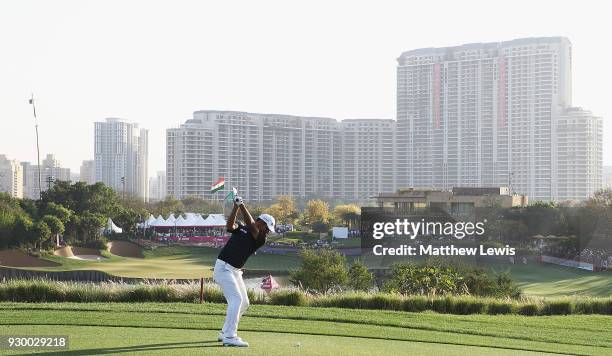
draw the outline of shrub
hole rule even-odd
[[[513,309],[515,309],[513,304],[509,302],[505,302],[491,301],[488,305],[487,309],[487,313],[492,315],[501,314],[512,314],[515,310]]]
[[[453,300],[449,297],[444,297],[442,298],[434,298],[431,302],[431,306],[432,310],[437,312],[440,313],[450,313],[453,309]]]
[[[403,310],[403,300],[401,296],[396,294],[389,294],[377,293],[372,295],[369,301],[368,309],[387,310],[394,310],[399,311]]]
[[[438,295],[455,294],[459,293],[459,286],[463,278],[452,268],[434,265],[424,265],[420,266],[409,263],[397,263],[392,266],[391,273],[392,277],[387,281],[383,287],[384,292],[393,292],[408,295]]]
[[[77,247],[90,248],[101,250],[106,250],[107,248],[107,243],[108,241],[106,237],[102,236],[101,235],[98,239],[87,241],[86,242],[78,241],[73,242],[72,245]]]
[[[496,274],[490,274],[484,269],[452,264],[442,261],[430,260],[423,264],[399,263],[393,265],[391,269],[391,278],[387,280],[383,287],[385,292],[395,292],[407,295],[460,295],[464,294],[482,296],[519,298],[520,291],[507,272]]]
[[[426,297],[420,296],[409,296],[404,299],[403,304],[403,310],[409,312],[420,312],[429,309],[431,309],[431,305]]]
[[[517,309],[517,313],[521,315],[530,316],[534,316],[538,314],[539,312],[539,308],[537,304],[531,303],[527,303],[529,304],[523,304],[518,306]]]
[[[372,286],[374,278],[373,274],[369,272],[367,267],[360,259],[355,259],[351,265],[348,271],[348,286],[354,290],[359,291],[368,291]]]
[[[275,291],[270,293],[269,296],[270,303],[274,305],[297,306],[307,306],[308,302],[306,295],[302,292],[298,290],[288,290],[284,291]]]
[[[369,298],[370,300],[370,295],[363,293],[348,292],[348,293],[337,294],[331,295],[322,295],[311,298],[310,302],[310,306],[317,307],[333,307],[355,309],[366,309],[370,307]]]
[[[582,314],[604,314],[608,315],[612,314],[612,297],[604,300],[590,299],[580,299],[576,300],[574,307],[574,312]]]
[[[541,310],[541,314],[546,315],[565,315],[572,314],[574,310],[574,306],[571,300],[554,300],[552,301],[546,301],[543,306]]]
[[[304,249],[301,253],[302,263],[301,267],[297,270],[290,272],[290,282],[296,286],[300,286],[308,291],[312,291],[316,293],[325,293],[339,289],[347,284],[348,280],[348,275],[345,256],[337,251],[329,249],[322,249],[318,250],[308,249]]]
[[[405,296],[395,293],[348,292],[344,293],[310,295],[298,289],[291,290],[276,290],[269,294],[257,293],[248,289],[249,298],[252,303],[276,305],[391,310],[413,312],[419,312],[430,310],[441,313],[461,314],[517,314],[529,316],[542,315],[593,314],[612,314],[612,298],[582,298],[578,297],[548,300],[544,299],[524,298],[517,300],[475,297],[471,296],[445,296],[431,297],[416,295]],[[181,284],[175,283],[161,283],[147,282],[136,284],[109,282],[96,283],[82,282],[61,282],[45,280],[8,280],[0,284],[0,301],[25,302],[197,302],[200,288],[199,282]],[[206,283],[204,287],[204,301],[214,303],[226,303],[222,291],[215,285]]]
[[[465,297],[459,297],[454,300],[451,307],[450,313],[463,315],[484,313],[486,306],[485,302],[481,298]]]

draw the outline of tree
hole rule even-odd
[[[348,281],[348,275],[345,256],[334,250],[328,249],[312,250],[314,249],[304,249],[300,254],[302,261],[301,268],[290,272],[290,282],[295,285],[317,293],[326,293],[333,290],[339,289],[346,285]]]
[[[348,284],[352,289],[360,291],[368,291],[372,286],[374,278],[373,274],[369,271],[366,265],[359,259],[355,259],[351,265],[348,271]]]
[[[61,205],[79,215],[87,211],[91,213],[100,214],[109,217],[114,216],[121,205],[118,197],[113,189],[100,182],[92,185],[88,185],[83,182],[79,182],[72,184],[69,182],[59,181],[54,184],[52,188],[42,193],[42,202],[46,205],[53,203]]]
[[[152,213],[157,216],[157,215],[161,215],[165,217],[172,213],[177,214],[181,214],[185,212],[185,207],[181,201],[176,199],[171,196],[167,196],[165,199],[156,203],[152,210]]]
[[[304,213],[303,220],[306,225],[311,226],[316,223],[320,223],[327,224],[330,218],[329,207],[328,203],[318,199],[308,201],[306,209]]]
[[[13,237],[16,244],[29,243],[30,241],[30,232],[33,227],[33,222],[28,216],[24,214],[25,215],[18,215],[15,220],[15,223],[13,229]]]
[[[602,189],[594,193],[592,197],[587,201],[586,205],[591,207],[608,208],[612,208],[612,188],[605,188],[607,189]]]
[[[53,202],[49,202],[46,207],[45,212],[46,215],[50,215],[55,217],[59,219],[64,225],[69,223],[71,217],[73,213],[72,211],[68,209],[61,205],[57,204]]]
[[[219,201],[213,201],[205,199],[198,197],[186,197],[181,200],[185,212],[191,212],[203,214],[218,213],[222,211],[223,207]],[[225,201],[221,203],[226,203]]]
[[[41,247],[42,242],[48,240],[52,233],[49,227],[44,221],[40,220],[33,224],[33,225],[29,232],[28,237],[28,242],[32,244],[35,249],[37,245]]]
[[[21,206],[21,201],[12,197],[5,193],[0,193],[0,248],[3,248],[17,246],[21,243],[26,240],[26,233],[29,225],[31,225],[31,220]],[[22,221],[18,221],[18,219],[23,219],[28,221],[29,223]],[[20,226],[16,226],[19,222]]]
[[[268,214],[274,216],[277,222],[281,224],[295,224],[295,220],[298,218],[299,214],[295,205],[294,199],[290,196],[277,196],[277,202],[271,205],[267,210]]]
[[[103,215],[86,211],[80,216],[79,223],[79,230],[83,237],[82,241],[84,242],[93,241],[99,239],[100,235],[100,229],[104,226],[105,222],[105,218]]]
[[[525,246],[529,241],[528,237],[530,236],[527,227],[523,222],[514,220],[496,220],[498,221],[493,221],[487,224],[486,229],[488,236],[498,241],[506,243],[518,243]]]
[[[519,215],[522,222],[527,226],[529,235],[533,235],[540,234],[545,236],[550,235],[564,234],[567,229],[567,224],[561,210],[553,202],[535,202],[520,211]]]
[[[50,230],[52,235],[53,235],[58,239],[60,235],[64,233],[65,229],[65,227],[63,223],[58,217],[51,215],[47,215],[43,216],[42,221],[48,226]]]
[[[317,221],[315,221],[311,226],[312,231],[316,233],[328,233],[331,227],[331,221],[325,222],[321,220]]]
[[[354,227],[358,222],[360,217],[361,211],[360,207],[354,204],[347,204],[345,205],[339,205],[335,207],[333,213],[336,218],[344,223],[348,228]]]
[[[136,225],[144,214],[140,214],[133,209],[124,207],[121,207],[117,213],[112,217],[113,221],[120,227],[121,227],[124,234],[132,236],[135,236],[136,232]],[[146,213],[144,216],[146,217]]]

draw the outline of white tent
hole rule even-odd
[[[205,220],[200,214],[192,213],[186,213],[184,218],[181,214],[176,219],[172,213],[166,221],[161,215],[152,221],[146,220],[147,227],[218,227],[226,226],[226,221],[223,214],[210,214]]]
[[[184,216],[180,215],[179,216],[174,222],[174,225],[178,227],[183,227],[190,226],[187,222],[187,220],[182,217]]]
[[[205,224],[205,219],[200,214],[196,214],[195,219],[196,226],[204,226]]]
[[[204,221],[204,226],[225,226],[226,224],[227,223],[223,214],[210,214]]]
[[[104,230],[105,233],[122,233],[122,229],[116,226],[112,220],[111,218],[108,218],[106,226]]]
[[[152,215],[150,215],[148,219],[144,222],[144,227],[148,227],[152,225],[151,224],[155,221],[156,221],[156,218]]]
[[[170,226],[166,221],[160,214],[149,226],[154,227],[163,227]]]

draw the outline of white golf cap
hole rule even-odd
[[[274,217],[268,214],[262,214],[257,218],[265,222],[267,226],[271,233],[275,233],[275,221]]]

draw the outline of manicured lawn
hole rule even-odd
[[[196,278],[212,276],[212,267],[220,250],[208,247],[168,246],[170,247],[160,247],[152,251],[144,251],[144,258],[130,258],[116,256],[104,253],[108,258],[101,261],[87,261],[77,260],[55,256],[44,257],[62,265],[60,266],[34,269],[51,271],[93,269],[104,271],[117,276],[151,278]],[[578,295],[598,297],[606,297],[612,295],[612,273],[608,272],[595,273],[576,269],[546,264],[531,263],[526,265],[518,264],[514,265],[506,264],[488,266],[499,271],[508,270],[526,295],[549,297],[572,295]],[[252,270],[259,270],[286,271],[299,266],[300,262],[299,255],[275,255],[258,253],[250,258],[245,268]],[[353,257],[348,257],[346,261],[351,262]]]
[[[383,355],[396,354],[466,355],[479,354],[516,354],[520,352],[549,352],[585,355],[602,355],[612,353],[612,316],[584,315],[541,317],[472,315],[466,316],[362,310],[302,308],[256,305],[251,307],[241,321],[240,335],[252,345],[248,350],[222,348],[216,340],[217,331],[223,322],[225,305],[220,304],[100,303],[76,303],[46,304],[0,303],[0,334],[70,335],[70,350],[56,353],[69,355],[110,353],[159,354],[233,354],[277,355],[298,354],[310,355],[327,354]]]
[[[547,264],[531,264],[529,265],[508,265],[503,269],[509,269],[511,275],[516,281],[525,294],[536,296],[551,297],[555,296],[576,295],[580,295],[598,297],[606,297],[612,295],[612,272],[599,272],[595,273],[578,269]]]
[[[45,258],[61,264],[61,266],[35,269],[53,271],[91,269],[104,271],[117,276],[151,278],[196,278],[212,276],[212,268],[220,250],[208,247],[196,247],[171,246],[167,247],[159,247],[152,251],[145,251],[144,258],[134,258],[106,255],[111,257],[100,261],[89,261],[77,260],[56,256],[50,256]],[[299,266],[299,258],[294,255],[287,256],[279,255],[256,254],[249,259],[245,268],[255,270],[285,270]]]

